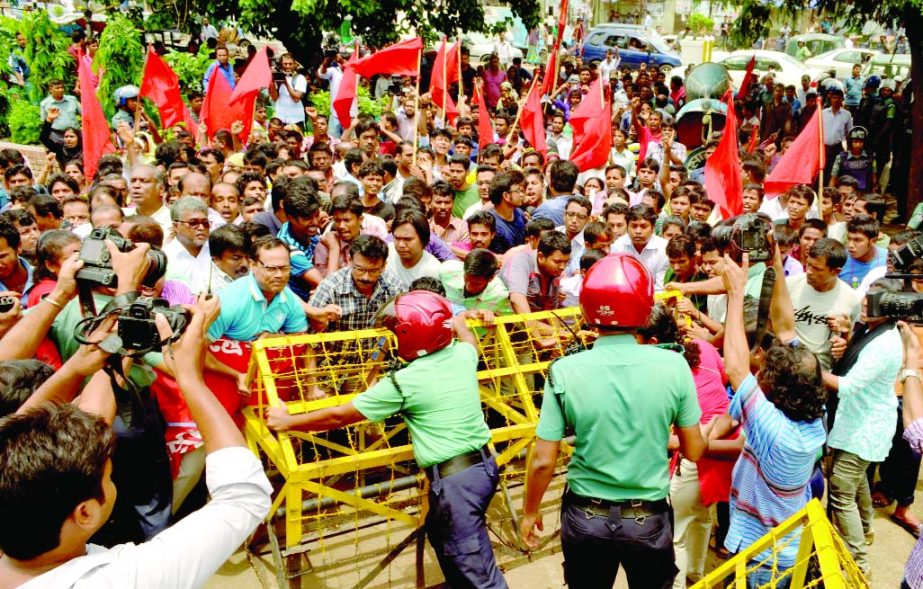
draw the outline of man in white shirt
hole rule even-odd
[[[211,258],[208,241],[210,228],[206,205],[196,197],[183,197],[173,204],[171,211],[174,232],[176,238],[165,245],[163,250],[168,259],[167,278],[179,280],[187,284],[193,293],[197,294],[206,290],[211,268]]]
[[[655,279],[655,291],[662,291],[664,287],[664,278],[669,265],[669,260],[665,251],[667,240],[654,234],[654,227],[657,217],[652,207],[643,204],[634,206],[629,212],[627,217],[628,225],[628,233],[618,238],[611,247],[610,253],[627,253],[638,259],[648,270]]]
[[[606,52],[605,59],[599,63],[599,76],[605,81],[610,79],[610,74],[613,72],[617,72],[620,62],[620,55],[617,47],[613,48],[607,48]]]
[[[325,56],[320,66],[317,71],[318,78],[329,81],[329,90],[331,105],[329,124],[329,132],[336,137],[340,137],[344,131],[341,123],[338,119],[336,112],[332,107],[333,102],[336,98],[343,75],[339,63],[342,59],[338,56],[332,57]],[[350,114],[353,119],[358,115],[358,107],[357,100],[354,99],[350,109]]]
[[[131,172],[131,177],[129,185],[130,204],[134,207],[126,213],[151,217],[160,225],[163,230],[165,238],[170,234],[172,223],[170,216],[170,210],[165,206],[163,198],[166,190],[166,184],[165,177],[159,169],[151,165],[143,164],[134,167]]]
[[[827,90],[830,106],[822,110],[824,140],[826,155],[825,177],[829,177],[833,164],[843,149],[843,143],[853,124],[852,114],[843,107],[844,99],[844,93],[841,85],[834,85]]]
[[[108,549],[87,542],[107,522],[114,506],[117,491],[111,479],[114,435],[110,427],[114,411],[101,418],[69,404],[47,403],[48,397],[33,395],[16,414],[0,422],[0,460],[5,476],[0,477],[4,526],[0,527],[0,585],[7,587],[57,588],[74,587],[202,587],[268,514],[272,489],[257,458],[247,448],[241,432],[204,382],[203,371],[207,326],[218,313],[218,298],[200,300],[193,309],[191,320],[182,338],[162,352],[174,366],[175,378],[204,442],[209,503],[144,544],[121,544]]]
[[[285,124],[297,124],[303,131],[305,123],[305,110],[302,104],[301,100],[307,88],[307,82],[304,76],[296,72],[297,65],[291,53],[285,53],[280,57],[280,62],[284,75],[281,79],[274,79],[269,88],[270,97],[274,100],[274,115]],[[331,100],[336,97],[332,95]]]
[[[440,278],[440,261],[424,249],[430,241],[430,227],[427,219],[422,213],[411,209],[404,209],[394,218],[392,226],[393,243],[389,245],[389,253],[387,265],[406,286],[418,278],[425,277]]]
[[[829,371],[832,363],[830,338],[834,335],[828,325],[828,319],[835,315],[847,315],[852,325],[858,320],[860,299],[852,288],[837,277],[847,259],[847,252],[844,246],[834,239],[822,238],[817,241],[806,254],[805,263],[806,273],[788,277],[786,283],[791,299],[795,317],[795,326],[797,337],[806,348],[816,355],[823,369]]]

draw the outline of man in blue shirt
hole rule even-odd
[[[19,292],[24,306],[27,300],[28,294],[33,285],[33,274],[32,267],[19,255],[21,250],[21,237],[16,227],[8,222],[0,222],[0,291]]]
[[[320,219],[320,205],[312,179],[302,176],[291,180],[286,186],[282,198],[282,207],[287,219],[279,231],[278,238],[289,247],[291,255],[291,271],[289,286],[296,295],[306,301],[311,290],[319,284],[324,277],[314,266],[314,251],[320,240],[318,226]]]
[[[879,223],[872,217],[865,214],[860,214],[854,216],[847,224],[847,247],[849,258],[840,274],[840,278],[853,288],[857,288],[871,269],[880,266],[886,266],[887,253],[884,249],[876,247],[879,231]]]
[[[496,219],[496,238],[502,242],[504,251],[524,243],[526,219],[521,209],[525,195],[525,177],[521,172],[514,170],[496,175],[491,182],[489,197],[493,207],[487,211]]]
[[[854,116],[857,114],[863,94],[863,87],[865,79],[860,76],[861,68],[861,64],[855,64],[852,69],[852,76],[845,79],[845,96],[844,105]]]
[[[558,160],[550,164],[549,199],[542,203],[532,214],[532,219],[548,218],[552,220],[556,226],[564,225],[564,214],[569,196],[573,195],[579,171],[576,165],[569,161],[563,160]]]
[[[229,54],[227,49],[224,45],[220,45],[215,49],[216,61],[211,64],[207,70],[203,78],[203,91],[207,93],[211,77],[217,71],[221,73],[232,90],[236,87],[236,80],[233,68],[229,62]]]
[[[288,333],[300,333],[307,330],[307,319],[300,299],[287,287],[291,266],[288,247],[276,237],[265,236],[255,240],[252,246],[251,273],[235,281],[220,292],[221,309],[220,314],[209,328],[208,335],[213,340],[224,338],[240,341],[253,341],[265,335]]]

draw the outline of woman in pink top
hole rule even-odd
[[[483,76],[485,83],[485,98],[489,110],[495,109],[501,95],[501,84],[507,80],[507,75],[505,71],[500,68],[500,62],[499,57],[495,52],[490,55],[488,67],[484,71]]]

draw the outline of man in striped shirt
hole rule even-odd
[[[775,345],[754,355],[756,360],[763,359],[756,378],[751,372],[750,344],[744,326],[744,298],[746,289],[748,260],[745,253],[742,268],[726,255],[723,277],[728,294],[724,348],[726,373],[736,392],[729,409],[730,416],[741,423],[746,439],[744,449],[734,468],[730,501],[730,527],[724,546],[733,553],[741,552],[804,506],[811,497],[809,481],[826,436],[821,419],[826,394],[821,379],[820,365],[812,353],[799,344]],[[795,565],[799,543],[796,532],[756,557],[753,562],[766,561],[748,574],[748,585],[763,585],[772,579],[774,566],[780,572]],[[781,340],[787,342],[794,340],[793,316],[788,322],[774,322]],[[776,303],[791,308],[784,288],[774,290],[773,296],[782,296]],[[777,556],[774,564],[772,553],[775,548]]]

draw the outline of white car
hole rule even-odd
[[[492,53],[497,51],[497,43],[496,36],[489,37],[480,33],[465,33],[463,36],[464,45],[469,48],[472,66],[476,67],[478,63],[487,64]],[[510,46],[510,61],[517,57],[524,58],[523,52],[515,46]]]
[[[862,48],[839,48],[820,54],[805,61],[805,65],[819,72],[827,72],[831,70],[835,70],[837,78],[844,79],[852,76],[852,70],[855,65],[863,66],[874,56],[880,54],[880,51]]]
[[[777,83],[799,87],[802,75],[809,75],[813,82],[817,77],[817,73],[792,57],[782,52],[763,50],[737,50],[715,61],[725,66],[729,73],[735,88],[739,88],[743,80],[750,59],[755,56],[756,60],[753,72],[757,79],[761,78],[765,73],[773,72]]]

